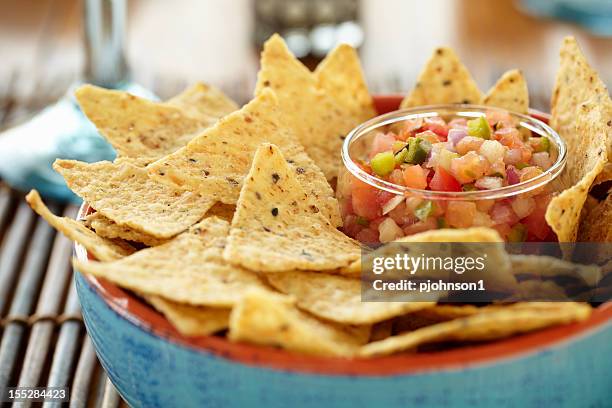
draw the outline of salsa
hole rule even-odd
[[[518,126],[518,120],[506,112],[495,110],[473,118],[457,117],[445,119],[438,116],[403,121],[401,125],[375,135],[364,158],[357,163],[362,170],[375,177],[411,189],[447,192],[464,192],[496,189],[524,182],[540,175],[556,162],[556,153],[547,137],[534,134]],[[348,235],[367,243],[389,242],[400,237],[437,228],[466,228],[474,226],[495,228],[505,240],[516,242],[552,240],[554,236],[543,217],[552,194],[544,187],[500,199],[454,200],[430,200],[413,191],[400,195],[384,191],[353,176],[339,190],[344,220],[344,230]]]

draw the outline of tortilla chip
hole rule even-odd
[[[99,236],[111,239],[115,239],[118,238],[134,242],[142,243],[148,246],[156,246],[166,242],[167,240],[159,239],[126,226],[121,226],[97,212],[87,215],[84,221],[86,226],[94,230]]]
[[[612,160],[612,158],[608,157],[608,161],[601,172],[600,172],[596,178],[593,183],[593,186],[595,186],[609,181],[612,180],[612,163],[609,162]],[[612,152],[612,140],[608,140],[608,152]]]
[[[75,94],[81,108],[85,114],[94,124],[98,130],[117,151],[118,156],[137,158],[158,158],[173,152],[184,145],[202,130],[213,124],[217,118],[198,119],[190,116],[181,109],[170,104],[153,102],[122,91],[110,90],[90,85],[84,85],[76,90]]]
[[[612,195],[609,193],[605,200],[599,203],[591,210],[583,216],[580,225],[578,232],[578,241],[583,242],[612,242]]]
[[[361,123],[365,114],[355,116],[342,105],[338,104],[336,100],[324,89],[319,88],[317,79],[289,50],[281,37],[275,34],[265,43],[261,57],[261,68],[258,74],[256,89],[256,95],[260,95],[268,88],[273,89],[278,98],[280,108],[288,123],[294,128],[297,137],[305,148],[308,154],[321,169],[329,181],[336,178],[342,164],[340,151],[344,138],[355,127]]]
[[[229,204],[235,204],[238,199],[243,180],[249,170],[254,152],[262,142],[276,143],[282,150],[304,188],[321,202],[321,210],[336,225],[340,225],[341,221],[338,204],[333,191],[320,171],[306,153],[293,134],[290,127],[285,124],[278,109],[278,102],[273,92],[267,91],[262,93],[240,110],[224,118],[215,126],[198,136],[186,146],[173,154],[163,158],[149,166],[149,173],[154,179],[176,187],[187,189]]]
[[[434,246],[429,243],[455,243],[446,249],[453,252],[452,256],[486,256],[486,262],[487,268],[478,272],[487,283],[487,290],[511,291],[515,288],[517,281],[510,271],[511,267],[509,258],[504,246],[503,240],[496,230],[484,227],[473,227],[462,229],[442,229],[426,231],[397,239],[396,243],[412,243],[412,248],[417,254],[416,248],[421,248],[422,253],[428,252],[439,257],[443,250],[442,246]],[[455,276],[459,280],[471,281],[475,276],[470,273]],[[434,271],[422,271],[426,274]],[[468,243],[462,246],[461,243]],[[423,244],[417,247],[419,243]]]
[[[575,141],[571,143],[566,139],[568,146],[568,155],[566,171],[570,175],[570,179],[578,178],[576,183],[553,198],[549,204],[545,216],[546,221],[557,235],[559,242],[575,242],[577,237],[580,214],[588,195],[589,190],[596,176],[601,172],[608,160],[607,141],[612,133],[612,103],[609,99],[604,103],[593,100],[582,103],[576,113],[575,124],[575,132],[570,136]]]
[[[178,95],[168,100],[166,103],[179,108],[191,117],[205,121],[215,120],[225,116],[239,109],[238,105],[220,90],[214,87],[201,82],[197,82]]]
[[[520,113],[527,114],[529,106],[529,95],[526,81],[521,71],[516,69],[505,72],[490,90],[485,97],[483,102],[485,105],[497,107]]]
[[[334,99],[336,103],[344,108],[349,112],[351,116],[363,122],[377,115],[372,98],[368,90],[364,75],[357,52],[353,47],[347,44],[340,44],[325,57],[317,67],[314,73],[318,86]]]
[[[230,223],[231,223],[234,214],[236,209],[235,205],[230,205],[222,203],[217,203],[211,207],[206,214],[206,217],[217,217],[222,219]]]
[[[406,108],[424,105],[461,103],[470,104],[481,104],[483,99],[482,94],[466,67],[461,63],[458,57],[452,49],[447,47],[441,47],[436,49],[418,79],[415,87],[405,98],[401,104],[401,108]]]
[[[69,188],[104,216],[121,226],[126,226],[160,239],[171,238],[199,221],[214,203],[211,199],[189,192],[177,190],[149,178],[146,169],[135,166],[126,161],[115,163],[104,161],[91,164],[72,160],[56,160],[53,167],[64,177]]]
[[[375,324],[372,327],[369,341],[371,342],[375,341],[382,340],[391,336],[393,329],[393,319],[389,319]]]
[[[297,269],[319,271],[344,267],[360,257],[361,252],[359,244],[339,231],[321,214],[316,201],[306,193],[300,184],[293,170],[287,163],[278,147],[270,144],[263,144],[257,149],[250,171],[245,180],[233,219],[230,234],[224,256],[227,261],[257,271],[273,272]]]
[[[602,273],[601,268],[595,265],[584,265],[565,261],[555,257],[539,255],[510,255],[512,273],[516,276],[522,275],[529,277],[534,277],[550,279],[550,278],[561,277],[581,279],[589,286],[594,288],[599,283],[602,278]]]
[[[564,188],[577,184],[584,174],[580,166],[584,156],[574,152],[581,146],[585,137],[576,135],[576,122],[578,114],[578,107],[583,103],[589,100],[596,104],[610,104],[610,99],[607,88],[594,69],[590,66],[577,43],[574,37],[568,36],[564,40],[560,53],[560,68],[557,74],[551,102],[551,117],[550,124],[559,134],[566,143],[568,148],[568,160],[566,168],[561,177]],[[612,150],[607,153],[612,155]]]
[[[555,325],[566,324],[587,319],[590,315],[591,309],[590,305],[567,302],[556,302],[551,304],[551,308],[535,307],[507,308],[492,312],[481,313],[463,318],[456,319],[418,329],[363,346],[357,354],[361,357],[370,357],[386,355],[413,349],[421,345],[428,343],[447,341],[481,341],[499,339]]]
[[[292,351],[314,355],[337,357],[350,357],[356,352],[361,342],[344,326],[331,323],[323,322],[297,309],[292,298],[281,295],[264,293],[253,291],[245,295],[239,303],[233,308],[230,318],[230,326],[228,338],[233,341],[280,347]]]
[[[107,239],[99,236],[79,222],[70,218],[56,216],[45,206],[39,194],[36,190],[31,190],[26,199],[32,209],[45,220],[54,228],[63,234],[69,239],[82,245],[97,259],[104,261],[111,261],[120,259],[133,253],[136,250],[127,243]]]
[[[166,317],[171,324],[183,335],[188,336],[206,336],[228,328],[231,309],[227,308],[217,308],[201,306],[193,306],[174,302],[161,297],[155,296],[144,295],[145,300]]]
[[[84,273],[107,279],[122,287],[148,295],[161,296],[172,301],[194,305],[222,307],[231,307],[242,297],[245,292],[253,288],[268,289],[256,274],[238,267],[229,265],[222,260],[222,252],[229,226],[227,222],[214,217],[204,220],[167,243],[159,246],[141,250],[131,256],[112,262],[84,262],[76,259],[72,260],[75,268]]]
[[[275,273],[267,274],[266,277],[271,285],[278,290],[296,298],[298,307],[322,318],[340,323],[361,325],[375,323],[410,312],[434,306],[435,302],[416,301],[412,302],[361,302],[361,284],[360,280],[322,273],[291,271],[293,272]]]

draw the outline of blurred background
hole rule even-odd
[[[486,90],[504,70],[516,67],[524,71],[528,79],[534,108],[546,109],[558,62],[558,51],[563,35],[575,34],[589,59],[608,85],[612,82],[612,3],[608,0],[428,0],[179,0],[171,2],[160,0],[128,0],[126,53],[135,81],[164,98],[176,93],[188,83],[199,79],[219,86],[240,102],[247,101],[251,94],[257,69],[258,46],[274,30],[284,34],[294,52],[312,66],[338,41],[347,41],[359,46],[368,81],[373,92],[405,92],[411,87],[422,66],[436,45],[449,45],[455,48],[481,87]],[[61,95],[84,68],[82,0],[0,0],[0,126],[6,127],[25,113],[41,107]]]

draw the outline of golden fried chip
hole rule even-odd
[[[574,278],[582,279],[586,285],[594,288],[600,281],[602,277],[602,273],[601,268],[596,265],[583,265],[562,260],[555,257],[540,255],[510,255],[512,273],[516,276],[523,275],[529,277],[547,278],[548,279],[557,277]]]
[[[526,81],[521,71],[516,69],[505,72],[492,88],[488,92],[483,101],[485,105],[506,109],[510,111],[527,114],[529,106],[529,95]]]
[[[344,326],[321,321],[299,310],[295,306],[292,298],[281,295],[252,291],[245,295],[239,303],[233,308],[230,318],[230,326],[228,338],[233,341],[280,347],[292,351],[321,356],[344,357],[350,357],[356,352],[360,344],[359,338]]]
[[[583,242],[612,242],[612,195],[609,193],[605,200],[595,205],[592,209],[582,216],[581,222],[578,232],[578,241]]]
[[[347,44],[340,44],[325,57],[317,67],[314,73],[316,79],[319,87],[327,92],[339,105],[348,110],[351,116],[363,122],[377,115],[373,101],[368,89],[357,52],[353,47]]]
[[[361,256],[359,244],[336,229],[321,213],[315,200],[306,193],[300,184],[293,169],[288,165],[279,148],[270,144],[263,144],[257,149],[250,171],[245,180],[233,219],[230,233],[224,256],[227,261],[253,270],[271,272],[297,269],[319,271],[345,267]]]
[[[434,306],[436,302],[428,302],[417,299],[413,302],[361,302],[361,280],[323,273],[292,271],[280,273],[272,273],[265,275],[269,283],[278,290],[286,294],[291,295],[297,300],[297,306],[319,317],[340,323],[361,325],[375,323],[410,312]]]
[[[426,231],[397,239],[396,243],[412,243],[413,253],[430,253],[434,256],[440,256],[444,250],[451,251],[453,257],[465,256],[480,257],[486,257],[485,269],[478,272],[487,284],[488,290],[512,291],[517,283],[515,276],[510,272],[511,267],[509,258],[504,246],[503,240],[497,231],[484,227],[473,227],[461,229],[442,229]],[[459,280],[471,281],[475,275],[467,273],[455,276]],[[444,243],[455,243],[448,248]],[[432,272],[424,269],[423,274]],[[432,243],[440,243],[440,245],[432,245]],[[368,256],[376,256],[376,252]]]
[[[84,273],[107,279],[122,287],[148,295],[161,296],[172,301],[194,305],[222,307],[229,307],[235,304],[245,292],[253,288],[267,290],[266,286],[255,273],[224,263],[221,255],[229,226],[226,221],[213,217],[204,220],[165,244],[142,250],[128,257],[112,262],[85,262],[75,259],[73,263],[76,269]]]
[[[81,108],[85,114],[94,124],[99,131],[115,149],[119,156],[138,158],[159,158],[176,150],[184,145],[202,130],[210,126],[217,120],[213,117],[202,119],[192,117],[179,108],[170,104],[153,102],[122,91],[109,90],[90,85],[84,85],[77,89],[75,94]]]
[[[94,230],[99,236],[111,239],[115,239],[118,238],[130,241],[142,243],[148,246],[156,246],[166,242],[166,240],[156,238],[148,234],[138,231],[126,226],[121,226],[97,212],[87,215],[84,221],[86,226]]]
[[[566,167],[566,171],[571,173],[570,178],[572,183],[576,177],[575,184],[563,191],[552,199],[547,208],[545,215],[546,221],[557,235],[559,242],[576,242],[581,211],[587,198],[589,190],[595,178],[603,169],[608,160],[607,141],[612,133],[612,103],[609,98],[604,104],[593,99],[581,104],[576,113],[575,124],[575,133],[567,137],[574,139],[574,143],[568,143],[568,159]]]
[[[305,189],[320,201],[321,210],[336,226],[341,223],[338,205],[333,192],[322,173],[308,156],[293,134],[291,129],[283,120],[278,108],[278,102],[273,92],[267,91],[262,93],[240,110],[220,120],[218,124],[192,140],[187,146],[149,166],[149,174],[155,179],[170,185],[200,193],[228,204],[235,204],[238,198],[244,177],[248,173],[254,152],[261,143],[266,142],[275,143],[281,148],[291,167]]]
[[[341,105],[324,88],[320,88],[314,74],[292,55],[282,38],[275,34],[265,43],[261,58],[261,68],[258,74],[256,89],[256,95],[261,95],[268,87],[277,94],[280,108],[289,125],[293,127],[299,140],[304,146],[308,154],[321,169],[329,181],[336,178],[341,164],[341,147],[344,139],[349,132],[360,123],[367,113],[356,116],[345,107],[346,101]],[[343,100],[344,96],[336,95]]]
[[[553,302],[550,307],[527,307],[502,309],[492,312],[479,313],[468,317],[456,319],[418,329],[363,346],[357,354],[361,357],[370,357],[386,355],[413,349],[427,343],[447,341],[481,341],[498,339],[551,326],[586,320],[591,314],[591,307],[585,304],[565,302]]]
[[[69,188],[103,215],[121,226],[125,226],[161,239],[173,237],[199,221],[214,203],[211,199],[205,198],[198,194],[179,190],[150,179],[145,168],[135,166],[126,161],[115,163],[104,161],[91,164],[72,160],[56,160],[53,167],[64,177]]]
[[[211,217],[215,216],[220,218],[230,223],[231,223],[234,213],[236,209],[235,205],[230,205],[218,202],[210,208],[206,214],[206,217]]]
[[[225,116],[239,109],[238,105],[220,90],[214,87],[201,82],[197,82],[178,95],[168,100],[166,103],[179,108],[192,117],[207,121],[214,120]]]
[[[26,196],[26,200],[34,211],[49,223],[54,228],[59,231],[71,240],[82,245],[97,259],[104,261],[110,261],[120,259],[133,253],[136,250],[128,244],[120,241],[111,240],[101,237],[77,221],[66,217],[55,216],[44,204],[37,190],[33,190]]]
[[[559,134],[566,144],[568,149],[568,156],[566,168],[560,178],[564,189],[573,186],[584,177],[585,169],[592,169],[592,157],[585,157],[584,141],[596,137],[592,135],[577,134],[576,129],[580,105],[589,100],[595,105],[610,105],[610,99],[607,88],[596,72],[588,63],[574,37],[568,36],[564,40],[560,53],[560,68],[557,74],[551,102],[551,117],[550,124]],[[612,136],[609,135],[608,145],[612,144]],[[608,155],[612,155],[612,148],[609,148]]]
[[[461,103],[470,104],[480,104],[483,99],[482,94],[466,67],[461,63],[458,57],[451,48],[441,47],[436,49],[434,53],[419,76],[415,87],[405,98],[401,104],[401,108],[406,108],[424,105]]]
[[[372,325],[371,332],[369,340],[371,342],[375,341],[382,340],[391,336],[393,329],[393,319],[389,319]]]
[[[195,306],[174,302],[158,296],[143,295],[144,299],[167,318],[170,323],[182,334],[186,336],[206,336],[228,328],[231,309],[227,308],[218,308],[202,306]]]

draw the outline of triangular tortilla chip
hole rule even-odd
[[[289,50],[282,38],[275,34],[265,43],[261,58],[261,68],[258,74],[256,89],[256,95],[260,95],[267,88],[272,88],[278,97],[280,107],[289,125],[293,127],[299,140],[304,146],[308,154],[321,169],[329,181],[336,178],[341,164],[341,147],[344,139],[351,130],[362,122],[363,114],[356,118],[343,106],[337,103],[335,99],[324,89],[319,88],[316,78]]]
[[[557,235],[559,242],[576,242],[581,211],[587,198],[589,190],[596,176],[601,172],[608,160],[607,141],[612,133],[612,103],[608,98],[607,102],[602,102],[598,100],[591,100],[580,105],[576,113],[575,122],[575,133],[571,136],[573,143],[568,143],[568,159],[566,170],[573,172],[572,179],[578,177],[576,184],[560,193],[552,199],[547,208],[545,216],[546,221]],[[569,150],[572,145],[573,149]]]
[[[262,293],[258,291],[251,291],[233,308],[230,318],[230,328],[228,336],[230,340],[234,341],[281,347],[288,350],[314,355],[324,356],[351,357],[363,343],[348,327],[331,323],[323,322],[297,309],[292,298],[276,294]]]
[[[294,296],[297,301],[297,306],[319,317],[340,323],[361,325],[375,323],[410,312],[434,306],[435,302],[416,301],[412,302],[361,302],[361,280],[323,273],[292,271],[288,272],[267,274],[266,277],[271,285],[283,293]]]
[[[165,316],[172,325],[182,334],[186,336],[206,336],[228,328],[231,309],[227,308],[218,308],[203,306],[195,306],[174,302],[161,297],[156,296],[144,295],[145,300]]]
[[[268,142],[273,143],[280,147],[303,186],[309,193],[320,200],[320,209],[336,226],[341,224],[338,204],[332,189],[321,172],[310,158],[296,139],[291,129],[282,119],[274,92],[263,92],[240,110],[225,117],[214,126],[192,140],[188,145],[174,153],[148,166],[150,176],[164,183],[196,192],[228,204],[235,204],[238,198],[243,180],[249,170],[254,152],[261,143]]]
[[[370,357],[387,355],[407,350],[411,350],[423,344],[446,341],[479,341],[499,339],[551,326],[585,320],[590,316],[591,310],[590,305],[567,302],[551,302],[549,307],[529,306],[511,307],[491,312],[483,312],[470,316],[432,325],[365,345],[360,350],[358,356],[363,357]]]
[[[117,151],[118,156],[137,158],[159,158],[176,150],[184,145],[202,130],[210,126],[217,120],[213,117],[202,118],[192,117],[179,108],[170,104],[153,102],[122,91],[110,90],[90,85],[84,85],[77,89],[75,94],[81,108],[85,114],[94,124],[99,131]]]
[[[576,122],[578,115],[578,109],[581,104],[589,100],[596,104],[602,104],[606,105],[610,103],[610,99],[607,88],[596,72],[588,63],[580,49],[574,37],[565,37],[560,53],[560,68],[557,74],[551,102],[551,116],[550,125],[556,130],[567,145],[568,153],[567,165],[560,177],[562,187],[566,188],[576,185],[585,175],[583,163],[586,158],[582,146],[584,141],[593,137],[584,134],[576,135]],[[608,145],[612,144],[612,134],[609,134]],[[608,156],[612,155],[612,147],[608,147]]]
[[[95,212],[86,216],[84,221],[86,226],[94,230],[99,236],[111,239],[115,239],[118,238],[130,241],[142,243],[148,246],[156,246],[166,242],[166,240],[156,238],[150,235],[133,229],[127,226],[120,226],[113,221],[107,218],[98,212]]]
[[[285,271],[295,269],[319,271],[345,267],[361,256],[359,244],[339,231],[321,214],[316,201],[306,193],[298,181],[294,171],[287,163],[278,147],[270,144],[263,144],[257,150],[250,171],[245,180],[233,219],[230,234],[224,256],[230,262],[258,271]]]
[[[54,228],[62,233],[69,239],[82,245],[97,259],[104,261],[110,261],[120,259],[133,253],[136,250],[128,244],[123,242],[110,240],[99,236],[81,223],[70,218],[56,216],[45,206],[37,190],[33,190],[26,196],[26,200],[34,211],[49,223]]]
[[[605,200],[599,203],[593,208],[585,214],[583,214],[578,233],[578,242],[612,242],[612,194],[608,194]]]
[[[529,106],[529,95],[526,81],[521,71],[514,69],[503,74],[492,88],[488,92],[483,101],[485,105],[506,109],[510,111],[527,114]]]
[[[469,104],[480,104],[483,98],[482,94],[466,67],[460,61],[458,57],[452,49],[447,47],[440,47],[435,50],[432,56],[419,76],[415,87],[401,103],[401,108],[406,108],[425,105],[462,103]]]
[[[353,117],[363,122],[377,115],[373,101],[368,89],[357,52],[353,47],[347,44],[340,44],[325,57],[317,67],[314,73],[316,79],[319,87],[324,90],[341,106],[347,109]]]
[[[72,160],[56,160],[54,167],[65,179],[68,187],[99,212],[119,225],[129,227],[157,238],[169,238],[185,230],[200,220],[215,202],[192,192],[183,191],[170,187],[149,178],[146,169],[131,164],[127,161],[116,163],[104,161],[91,164]]]
[[[197,82],[178,95],[168,100],[167,104],[178,107],[190,116],[207,121],[211,119],[214,120],[223,117],[239,108],[237,104],[227,96],[220,90],[214,87],[201,82]]]
[[[112,262],[84,262],[77,259],[72,260],[75,268],[84,273],[107,279],[122,287],[148,295],[160,296],[172,301],[194,305],[222,307],[230,307],[240,300],[245,292],[253,288],[267,290],[267,287],[256,274],[236,266],[228,265],[222,258],[222,252],[229,226],[227,222],[214,217],[208,218],[167,243],[159,246],[142,250],[128,257]]]

